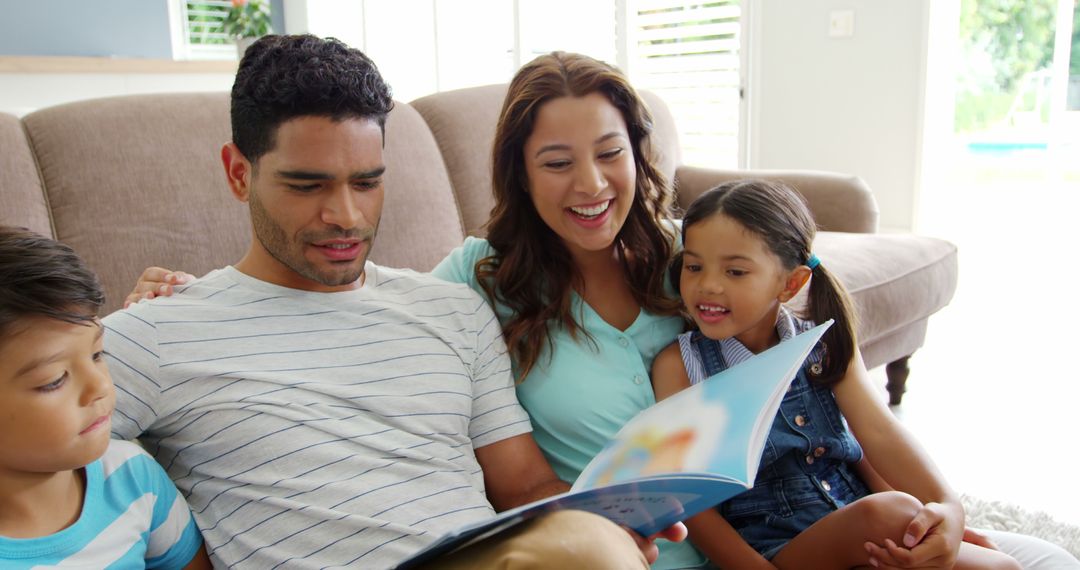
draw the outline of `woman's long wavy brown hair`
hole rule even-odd
[[[538,111],[547,101],[562,97],[580,97],[601,92],[622,114],[630,139],[636,171],[636,189],[628,217],[616,238],[617,253],[633,295],[642,310],[661,315],[677,315],[679,304],[665,292],[665,272],[673,251],[674,232],[662,222],[671,215],[672,191],[666,180],[650,163],[649,137],[653,127],[651,114],[623,74],[612,66],[581,54],[554,52],[537,58],[517,72],[509,87],[496,132],[493,149],[493,190],[495,202],[487,229],[487,238],[496,253],[479,261],[475,268],[479,281],[493,302],[501,302],[513,312],[510,320],[503,325],[504,337],[522,381],[537,363],[545,346],[551,346],[552,327],[564,327],[575,338],[584,331],[571,311],[572,290],[581,285],[581,277],[565,244],[542,220],[532,204],[524,161],[524,145],[532,132]]]

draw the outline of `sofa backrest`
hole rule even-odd
[[[39,164],[57,239],[73,247],[97,273],[107,294],[103,315],[119,307],[142,269],[149,265],[163,265],[199,274],[239,259],[248,245],[247,210],[230,196],[218,158],[221,145],[229,139],[227,94],[144,95],[87,100],[43,109],[22,118]]]
[[[53,236],[50,220],[49,211],[35,161],[25,135],[22,123],[13,115],[0,113],[0,224],[24,227],[47,236]]]
[[[251,234],[247,206],[232,198],[220,163],[220,149],[230,138],[228,93],[140,95],[89,100],[43,109],[22,118],[30,147],[15,140],[23,130],[10,115],[0,122],[0,149],[15,148],[15,153],[3,152],[4,223],[20,224],[50,235],[50,215],[55,238],[72,246],[99,275],[108,297],[102,315],[118,308],[142,269],[152,264],[181,269],[197,275],[240,260],[248,246]],[[463,227],[435,141],[421,117],[407,104],[398,103],[388,119],[384,158],[387,166],[385,206],[371,259],[379,264],[428,270],[464,239]],[[39,167],[45,191],[38,181],[33,156]],[[5,163],[14,161],[13,176]]]
[[[498,120],[508,87],[505,83],[441,92],[417,99],[410,104],[423,116],[436,140],[452,184],[467,235],[485,236],[484,224],[488,221],[494,201],[492,193],[492,145]],[[654,130],[651,142],[654,164],[668,180],[672,180],[680,160],[679,147],[674,121],[667,107],[658,96],[649,92],[640,92],[652,112],[654,120]]]
[[[240,260],[251,239],[247,206],[232,199],[220,163],[220,148],[229,140],[228,93],[141,95],[84,101],[40,110],[21,119],[0,113],[0,223],[23,225],[72,245],[101,277],[107,297],[103,315],[119,307],[143,267],[156,264],[199,274]],[[437,93],[407,104],[398,102],[388,118],[384,155],[386,196],[382,219],[371,259],[383,265],[428,271],[467,235],[483,235],[493,202],[491,188],[491,144],[507,85],[494,85]],[[830,173],[719,171],[681,166],[674,120],[665,104],[652,93],[641,92],[655,119],[651,148],[657,168],[675,184],[682,207],[699,193],[725,179],[757,176],[787,180],[806,196],[822,229],[859,232],[875,230],[877,215],[872,193],[860,179]]]
[[[416,110],[407,104],[397,102],[387,121],[384,158],[387,169],[384,177],[385,197],[382,218],[371,256],[373,261],[385,266],[410,268],[420,271],[429,271],[453,249],[461,244],[465,236],[461,215],[451,187],[451,182],[430,129]]]

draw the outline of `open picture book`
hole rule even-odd
[[[544,513],[562,509],[579,509],[599,514],[646,537],[716,505],[752,487],[767,437],[787,388],[824,331],[832,324],[830,320],[674,395],[641,412],[626,424],[582,472],[570,491],[503,512],[494,517],[448,533],[396,567],[403,570],[477,542]]]

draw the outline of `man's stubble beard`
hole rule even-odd
[[[264,249],[277,261],[305,279],[330,287],[336,287],[356,282],[362,277],[367,258],[370,254],[377,228],[372,231],[332,229],[322,232],[299,232],[296,242],[291,241],[286,233],[261,204],[253,187],[248,200],[250,213],[255,235]],[[355,267],[350,264],[346,273],[335,272],[331,274],[320,272],[317,267],[306,258],[303,251],[303,244],[334,238],[344,238],[361,239],[367,241],[367,250],[357,259],[358,263]]]

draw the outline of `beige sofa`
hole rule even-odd
[[[0,223],[26,226],[72,245],[100,275],[108,297],[105,313],[116,310],[142,268],[155,263],[199,274],[240,259],[249,241],[248,214],[229,194],[219,160],[219,148],[230,138],[227,93],[130,96],[92,100],[42,109],[22,118],[0,114]],[[655,117],[654,149],[661,171],[675,182],[682,207],[709,187],[728,179],[752,176],[783,179],[804,194],[821,227],[816,252],[850,289],[860,311],[860,344],[869,367],[888,364],[890,392],[898,404],[907,374],[907,358],[923,344],[928,317],[951,301],[957,281],[957,249],[948,242],[920,235],[875,234],[878,212],[870,189],[856,176],[804,171],[720,171],[682,166],[673,119],[661,100],[645,92]],[[382,264],[428,270],[467,235],[481,235],[491,207],[489,170],[491,142],[506,86],[487,86],[436,94],[396,106],[386,125],[386,204],[372,259]]]

